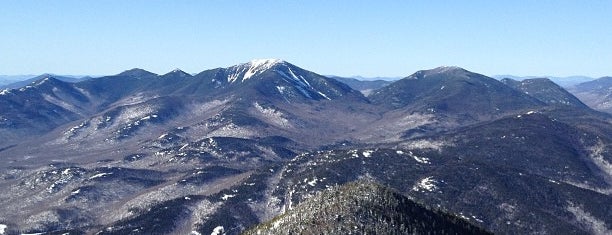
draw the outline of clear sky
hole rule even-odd
[[[605,0],[573,1],[556,0],[502,1],[407,1],[312,0],[304,1],[282,0],[267,1],[251,0],[229,1],[213,0],[199,1],[177,0],[105,0],[93,1],[73,0],[36,1],[24,0],[0,0],[0,74],[40,74],[44,73],[106,75],[136,67],[162,74],[177,68],[192,73],[218,67],[225,67],[258,58],[279,58],[321,74],[348,76],[407,76],[418,70],[432,68],[443,65],[456,65],[481,74],[546,75],[557,76],[584,75],[596,77],[612,74],[612,1]]]

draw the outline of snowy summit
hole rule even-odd
[[[246,80],[271,68],[275,65],[285,63],[285,61],[278,59],[255,59],[247,63],[239,65],[236,69],[235,73],[228,75],[228,82],[234,82],[238,80],[242,81]]]

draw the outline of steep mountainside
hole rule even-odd
[[[612,113],[612,77],[603,77],[593,81],[585,82],[569,88],[569,91],[573,93],[577,97],[590,107],[597,110],[609,113]]]
[[[257,226],[244,234],[297,234],[301,233],[312,234],[422,234],[490,234],[483,230],[457,217],[438,211],[434,211],[416,203],[404,196],[388,188],[366,180],[345,184],[340,187],[335,187],[325,190],[302,202],[294,208],[264,224]]]
[[[546,78],[541,78],[527,79],[520,81],[514,80],[507,78],[501,80],[501,82],[511,87],[535,98],[547,104],[552,105],[565,105],[578,107],[583,108],[588,107],[577,98],[573,95],[561,87],[550,80]]]

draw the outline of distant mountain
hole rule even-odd
[[[603,77],[592,81],[581,83],[573,87],[569,88],[569,91],[573,93],[577,97],[589,106],[594,109],[608,113],[612,113],[612,77]]]
[[[543,78],[543,77],[547,78],[562,87],[566,88],[571,87],[580,83],[591,81],[595,79],[595,78],[584,76],[571,76],[565,77],[543,76],[524,76],[502,75],[494,75],[493,77],[500,80],[506,78],[512,79],[514,80],[521,81],[526,79]]]
[[[561,87],[550,80],[546,78],[539,78],[527,79],[520,81],[512,80],[514,79],[505,78],[501,80],[501,82],[511,87],[535,98],[547,104],[552,105],[569,105],[584,108],[588,107],[577,98],[573,95]]]
[[[26,77],[21,77],[23,78],[22,80],[18,80],[10,83],[4,84],[5,85],[0,84],[0,89],[15,89],[23,87],[33,83],[41,79],[47,78],[48,77],[52,77],[59,80],[66,82],[75,82],[88,79],[91,77],[83,76],[65,76],[46,74],[30,77],[24,78]]]
[[[352,88],[361,92],[366,96],[370,94],[373,90],[381,88],[392,83],[394,81],[390,80],[359,80],[355,78],[351,78],[334,76],[329,76],[329,77],[339,81],[348,85]]]
[[[325,190],[302,202],[294,208],[290,208],[287,212],[244,233],[245,234],[331,234],[419,234],[491,234],[484,230],[469,223],[458,217],[442,212],[429,209],[388,188],[366,180],[361,180]]]
[[[37,76],[35,75],[0,75],[0,89],[5,85],[28,79]]]

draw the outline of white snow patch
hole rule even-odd
[[[409,155],[418,162],[421,163],[426,164],[430,164],[430,159],[426,157],[419,157],[415,155],[412,151],[409,151]]]
[[[313,187],[316,185],[318,179],[315,177],[311,180],[312,181],[307,182],[307,184]]]
[[[155,108],[151,106],[147,105],[141,106],[142,105],[137,105],[135,106],[129,106],[125,108],[117,118],[119,122],[128,122],[131,120],[136,119],[140,119],[148,116],[154,112],[155,112]]]
[[[437,189],[437,186],[435,185],[436,181],[433,178],[433,176],[431,176],[420,180],[418,183],[413,186],[412,190],[419,192],[420,191],[427,191],[431,192]]]
[[[234,195],[230,194],[225,194],[221,197],[222,201],[223,199],[224,201],[230,199],[228,198],[232,198],[236,196],[234,193]]]
[[[71,191],[71,195],[75,195],[80,193],[80,189],[78,189],[72,192]]]
[[[566,208],[566,210],[574,215],[578,223],[584,227],[588,229],[594,234],[612,234],[612,230],[607,227],[605,222],[595,217],[583,209],[579,206],[569,202],[569,204]]]
[[[0,90],[0,95],[7,95],[11,93],[9,89],[5,89],[1,91]]]
[[[283,117],[283,113],[280,111],[273,108],[266,108],[262,106],[257,102],[255,102],[254,105],[255,108],[272,123],[282,127],[291,127],[289,120]]]
[[[86,126],[87,124],[87,122],[84,122],[82,123],[77,126],[75,126],[71,128],[63,134],[67,135],[71,135],[75,133],[74,132]]]
[[[294,87],[300,91],[303,95],[309,98],[313,98],[310,94],[305,88],[309,88],[313,90],[314,90],[306,80],[302,78],[303,79],[298,78],[289,68],[289,70],[293,76],[294,77],[291,77],[282,71],[276,70],[275,71],[289,82],[293,81],[298,84]]]
[[[111,175],[114,173],[100,173],[95,175],[90,177],[89,180],[102,177],[109,175]]]
[[[375,151],[371,150],[366,150],[362,152],[362,155],[366,158],[372,157],[371,156],[371,154]]]
[[[0,224],[0,235],[4,235],[5,234],[5,230],[9,227],[8,226],[4,224]]]
[[[190,235],[200,235],[202,234],[196,231],[191,231]]]
[[[221,235],[225,234],[224,227],[222,226],[218,226],[214,228],[211,234],[212,235]]]
[[[139,120],[141,121],[148,120],[153,118],[157,118],[159,116],[155,114],[152,115],[149,115],[144,117]]]
[[[406,142],[401,144],[403,148],[404,147],[410,149],[429,149],[434,150],[441,151],[443,147],[450,146],[452,146],[452,144],[448,142],[436,140],[429,140],[421,139],[423,140],[418,140]]]
[[[241,127],[233,123],[229,123],[209,133],[207,136],[212,137],[229,137],[248,138],[257,135],[257,132],[252,131],[252,130],[245,127]]]
[[[278,221],[273,222],[273,228],[278,228],[280,225],[282,221],[280,220],[276,220]]]
[[[18,90],[22,92],[27,90],[28,89],[33,88],[33,86],[28,85],[26,86],[21,88]]]
[[[170,134],[163,134],[159,136],[158,139],[162,139],[168,136]]]
[[[323,93],[319,91],[317,91],[318,93],[319,94],[325,98],[325,99],[330,100],[331,100],[328,96]]]
[[[471,217],[476,221],[480,223],[483,223],[484,221],[473,215]]]
[[[561,184],[560,183],[554,180],[550,179],[548,179],[549,182],[557,184]]]

